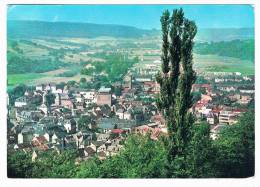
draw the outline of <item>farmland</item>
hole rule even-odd
[[[237,58],[226,57],[215,55],[201,55],[195,54],[194,57],[194,65],[195,69],[197,69],[201,71],[210,72],[239,72],[245,75],[253,75],[254,73],[254,63],[250,61],[246,60],[242,60]]]
[[[147,36],[136,38],[129,38],[100,36],[95,38],[57,37],[45,37],[20,39],[16,38],[10,38],[8,41],[8,49],[7,53],[8,59],[8,86],[11,87],[18,84],[25,83],[34,85],[36,84],[50,82],[66,82],[70,80],[78,81],[83,77],[88,80],[94,68],[102,67],[106,64],[117,64],[113,62],[107,63],[108,59],[107,55],[116,54],[128,59],[129,62],[136,57],[142,59],[140,65],[152,62],[156,60],[160,60],[160,35],[155,36]],[[239,58],[220,56],[216,54],[194,54],[194,65],[195,69],[201,72],[240,72],[245,75],[249,75],[254,74],[254,62],[247,60],[243,60]],[[106,73],[112,72],[110,76],[115,75],[108,65]],[[125,68],[121,68],[123,72],[127,72]],[[115,67],[119,68],[118,63]],[[117,57],[113,60],[119,60]]]

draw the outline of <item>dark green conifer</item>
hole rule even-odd
[[[195,37],[197,30],[195,23],[185,18],[183,10],[179,9],[180,10],[174,10],[171,17],[168,10],[164,12],[161,18],[162,34],[162,54],[161,58],[162,62],[162,71],[157,76],[157,80],[161,87],[160,94],[158,98],[157,103],[159,109],[165,117],[167,125],[169,137],[169,140],[167,144],[168,148],[168,161],[171,163],[175,157],[183,155],[185,146],[186,146],[190,139],[191,130],[191,126],[194,122],[192,114],[188,111],[192,105],[192,99],[191,88],[196,79],[196,75],[192,67],[192,59],[193,61],[192,51]]]

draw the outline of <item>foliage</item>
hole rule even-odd
[[[49,92],[48,92],[45,97],[46,97],[46,103],[47,107],[50,107],[54,102],[55,104],[55,95],[53,93]]]
[[[81,78],[80,81],[80,83],[84,83],[83,84],[87,82],[86,79],[87,78]]]
[[[101,54],[95,54],[94,58],[95,57],[100,57],[104,59],[106,61],[104,62],[92,62],[92,66],[93,64],[94,68],[84,68],[81,70],[81,74],[86,75],[92,76],[94,74],[99,74],[104,73],[107,80],[103,80],[103,82],[114,82],[120,79],[123,75],[127,73],[128,69],[134,64],[138,62],[138,58],[130,59],[129,60],[126,54],[115,53],[111,54],[99,53]]]
[[[114,90],[116,96],[121,96],[121,92],[122,88],[120,87],[115,87]]]
[[[188,164],[186,173],[188,178],[189,177],[197,178],[208,177],[216,177],[215,163],[216,155],[215,157],[216,150],[213,146],[213,141],[210,137],[210,125],[206,123],[201,123],[203,124],[194,125],[192,131],[192,137],[187,149],[189,151],[185,154],[187,155],[186,164]]]
[[[161,55],[162,63],[162,72],[157,74],[157,80],[161,86],[160,90],[160,94],[157,100],[157,105],[159,109],[163,113],[167,123],[169,138],[169,142],[167,143],[168,151],[168,156],[169,166],[173,165],[175,157],[183,158],[184,150],[190,139],[191,127],[193,123],[193,117],[188,111],[192,104],[191,86],[195,81],[196,75],[192,67],[192,63],[193,55],[192,57],[193,40],[197,32],[197,28],[194,22],[190,21],[184,17],[184,13],[182,9],[174,10],[171,17],[168,9],[164,12],[161,18],[162,34],[162,57]]]
[[[39,152],[36,161],[32,162],[31,157],[31,153],[26,153],[22,151],[18,151],[8,154],[8,177],[35,178],[44,178],[48,177],[53,178],[143,178],[163,178],[170,177],[174,178],[185,177],[201,178],[216,177],[248,177],[254,175],[254,111],[250,111],[241,118],[238,123],[227,127],[222,130],[218,139],[214,140],[210,139],[210,126],[204,123],[193,125],[191,131],[191,138],[183,154],[178,154],[169,165],[167,157],[168,150],[164,143],[169,139],[163,136],[157,141],[151,140],[149,132],[146,136],[136,135],[131,135],[125,140],[124,148],[117,155],[109,157],[102,161],[95,157],[85,161],[81,162],[79,166],[75,165],[75,160],[78,156],[77,151],[69,150],[65,150],[59,154],[55,151]]]
[[[8,177],[13,178],[25,178],[30,177],[32,176],[32,172],[33,164],[32,164],[30,155],[22,151],[19,151],[15,153],[8,153],[7,158],[7,164],[8,166],[7,171]]]
[[[77,170],[77,168],[75,164],[75,160],[77,155],[77,152],[73,150],[66,150],[59,154],[57,152],[53,151],[43,153],[39,153],[39,155],[35,162],[33,163],[32,176],[34,178],[47,178],[45,177],[52,178],[67,178],[74,177]]]
[[[255,144],[254,127],[255,123],[254,116],[254,111],[250,111],[243,116],[238,123],[232,126],[227,127],[221,131],[219,138],[214,142],[214,145],[218,151],[216,157],[217,158],[216,163],[216,170],[218,177],[248,177],[254,175],[254,168],[255,163],[254,162],[255,158],[254,154],[255,150]]]
[[[244,60],[249,60],[253,62],[254,62],[254,56],[255,52],[254,47],[254,39],[250,39],[248,40],[241,40],[223,41],[219,42],[203,43],[197,43],[195,46],[195,53],[202,54],[212,54],[229,57],[233,57],[238,58]]]
[[[18,98],[23,96],[25,92],[28,88],[27,86],[23,84],[19,84],[18,86],[14,87],[14,88],[9,90],[8,93],[9,97],[9,101],[10,105],[14,105],[15,100]]]
[[[90,116],[84,115],[82,115],[79,120],[78,123],[78,128],[82,130],[83,129],[89,129],[88,126],[91,121],[92,121]]]
[[[8,74],[15,74],[34,73],[41,73],[49,71],[58,69],[67,65],[67,64],[59,60],[52,60],[51,58],[47,59],[30,59],[22,55],[19,55],[13,52],[8,51],[7,56],[7,62],[8,62],[7,66],[7,70]]]
[[[166,172],[165,168],[166,160],[166,152],[160,141],[152,141],[149,137],[149,135],[145,136],[133,135],[126,140],[125,148],[117,155],[111,157],[101,162],[96,159],[92,159],[81,165],[77,177],[89,178],[87,177],[94,178],[92,177],[99,178],[99,177],[106,178],[151,178],[155,177],[158,178],[162,177],[166,177]]]

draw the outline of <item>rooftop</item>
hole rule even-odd
[[[99,89],[99,93],[110,93],[111,89],[112,88],[108,88],[102,87]]]

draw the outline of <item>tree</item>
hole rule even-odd
[[[194,41],[193,41],[197,31],[197,28],[194,22],[189,20],[184,17],[184,13],[182,9],[178,10],[174,10],[171,18],[168,9],[164,12],[161,18],[162,34],[162,42],[163,40],[162,49],[162,71],[157,76],[157,81],[161,87],[160,94],[157,100],[157,105],[159,109],[163,114],[166,120],[169,137],[169,142],[166,142],[168,153],[168,157],[169,165],[172,165],[176,155],[182,159],[185,159],[185,154],[184,150],[191,138],[191,126],[194,120],[192,115],[187,111],[192,105],[191,85],[195,82],[196,75],[192,67],[192,61],[193,59],[192,52]]]
[[[114,91],[116,96],[121,96],[121,88],[122,90],[121,86],[119,87],[115,87]]]
[[[65,82],[61,82],[57,84],[57,89],[62,89],[63,90],[66,84]]]
[[[103,161],[99,161],[98,159],[94,158],[83,163],[81,165],[77,174],[77,177],[88,178],[92,177],[99,178],[144,178],[166,178],[166,151],[162,145],[162,141],[152,141],[150,138],[150,134],[145,135],[147,136],[132,135],[126,140],[126,144],[124,145],[124,149],[114,156],[109,157]]]
[[[9,91],[8,92],[10,99],[10,101],[9,101],[11,105],[13,105],[16,99],[24,95],[25,91],[29,88],[27,86],[23,84],[19,84],[19,85]]]
[[[24,178],[31,177],[32,173],[32,169],[33,165],[32,164],[30,155],[22,151],[16,151],[18,152],[11,153],[7,155],[7,171],[8,177],[13,178]]]
[[[214,177],[218,176],[216,174],[214,162],[216,158],[216,150],[213,146],[213,141],[210,137],[210,125],[206,123],[201,123],[203,124],[194,125],[192,129],[192,137],[190,142],[188,146],[189,152],[187,152],[186,167],[187,168],[186,173],[188,177],[202,178],[209,177]]]
[[[86,79],[87,78],[81,78],[80,81],[81,84],[85,84],[87,82]]]
[[[67,84],[70,88],[70,86],[75,86],[76,85],[76,81],[68,81]]]
[[[216,161],[216,172],[219,177],[239,177],[237,178],[245,177],[249,177],[254,175],[255,161],[254,163],[255,157],[255,137],[254,133],[255,117],[254,110],[248,112],[240,119],[238,123],[227,127],[222,130],[218,139],[214,143],[215,148],[218,150],[216,156],[217,160]]]
[[[75,150],[66,150],[60,153],[59,155],[56,151],[53,151],[39,152],[38,157],[39,157],[33,164],[32,178],[40,178],[44,177],[53,178],[71,178],[75,177],[77,170],[75,163],[75,160],[77,156],[77,151]]]
[[[89,129],[88,126],[91,121],[91,117],[90,116],[82,115],[79,120],[78,123],[78,128],[82,130],[83,129]]]
[[[49,107],[55,102],[55,98],[56,96],[50,92],[48,92],[45,97],[46,97],[46,106]]]

